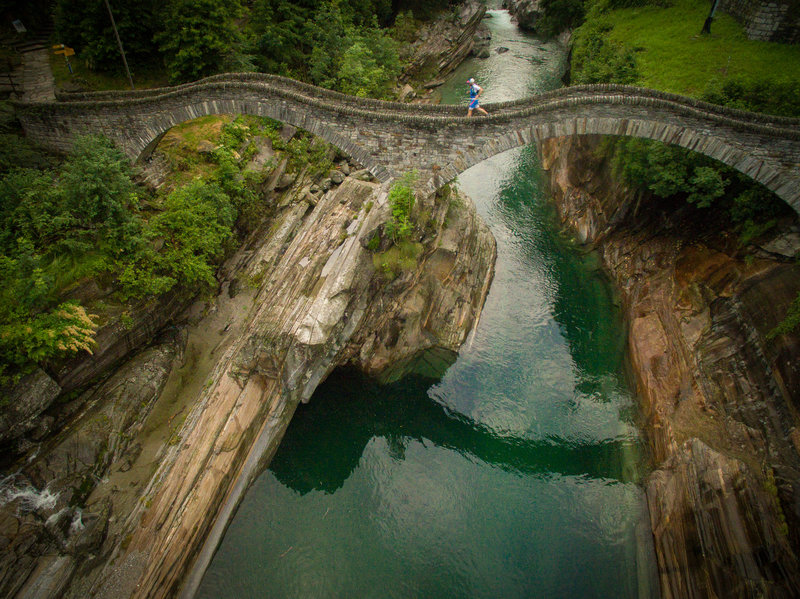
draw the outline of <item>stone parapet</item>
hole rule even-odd
[[[621,85],[590,85],[565,88],[518,101],[486,105],[490,116],[468,119],[461,107],[414,105],[354,97],[277,76],[251,73],[219,75],[181,86],[151,90],[107,92],[70,95],[68,101],[16,104],[18,116],[30,139],[55,151],[68,151],[73,136],[82,133],[102,133],[117,143],[134,160],[147,157],[167,130],[182,122],[211,114],[250,114],[272,118],[307,130],[329,142],[367,167],[379,181],[386,181],[415,168],[429,188],[437,188],[478,162],[514,147],[566,135],[603,134],[647,138],[681,146],[708,155],[759,181],[800,211],[800,119],[759,114],[723,107],[665,92]]]

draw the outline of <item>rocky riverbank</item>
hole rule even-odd
[[[265,185],[275,213],[223,267],[220,294],[214,301],[199,303],[176,321],[190,323],[161,336],[102,383],[62,410],[62,433],[44,440],[4,483],[0,524],[3,541],[0,577],[3,597],[173,597],[186,583],[187,595],[198,581],[236,505],[250,481],[270,459],[299,401],[308,401],[317,385],[335,368],[349,362],[375,375],[398,363],[410,368],[421,351],[434,348],[453,354],[474,329],[492,276],[495,250],[493,237],[476,215],[470,201],[451,192],[419,199],[414,214],[418,222],[412,261],[395,264],[382,227],[390,215],[386,188],[368,180],[368,174],[343,163],[323,182],[300,177],[291,186],[279,167]]]
[[[536,32],[536,23],[542,17],[543,11],[539,4],[539,0],[503,0],[502,6],[509,11],[513,18],[521,29],[532,32]]]
[[[610,167],[598,154],[599,137],[548,140],[541,149],[560,216],[581,242],[597,247],[610,274],[622,292],[629,329],[628,343],[655,467],[646,484],[663,597],[794,597],[800,585],[800,412],[800,337],[797,333],[769,338],[769,332],[782,320],[792,299],[800,292],[800,265],[793,259],[800,247],[797,219],[781,224],[781,233],[742,252],[734,236],[713,233],[708,218],[681,205],[667,206],[632,192],[614,180]]]
[[[269,462],[299,401],[308,401],[315,387],[334,368],[349,363],[373,375],[392,380],[421,365],[436,369],[449,362],[476,325],[493,274],[494,241],[468,199],[451,192],[418,200],[413,266],[384,265],[394,259],[382,229],[389,215],[387,189],[370,182],[370,175],[344,160],[325,181],[285,173],[286,161],[275,162],[268,143],[253,160],[273,169],[261,191],[270,206],[270,216],[221,270],[219,296],[195,302],[185,295],[104,313],[93,356],[84,354],[50,372],[38,371],[18,387],[14,407],[0,422],[1,441],[24,459],[9,466],[11,474],[0,482],[0,597],[145,597],[190,596],[250,480]],[[444,77],[487,38],[480,26],[486,6],[470,1],[452,15],[444,16],[422,30],[403,78]],[[167,160],[158,152],[142,179],[151,186],[161,185],[171,172]],[[114,291],[91,282],[74,292],[83,301],[102,301]]]
[[[416,39],[405,48],[403,59],[405,66],[399,82],[404,85],[401,94],[401,101],[407,101],[419,96],[422,100],[435,88],[443,84],[448,76],[467,58],[472,55],[483,57],[488,56],[489,31],[482,22],[486,14],[486,4],[477,0],[469,0],[461,4],[453,13],[444,13],[433,21],[422,26],[417,33]]]

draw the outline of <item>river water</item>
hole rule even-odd
[[[624,372],[624,331],[616,301],[592,254],[585,253],[562,234],[544,190],[534,146],[497,155],[463,173],[457,184],[472,198],[499,243],[496,274],[476,336],[439,380],[414,375],[385,387],[349,372],[334,373],[307,405],[299,407],[274,460],[248,491],[201,583],[198,598],[458,597],[637,598],[658,597],[653,550],[641,484],[648,465],[636,420],[638,411]],[[565,63],[564,49],[518,32],[505,11],[490,11],[489,25],[493,34],[491,58],[466,62],[440,91],[443,102],[466,104],[466,79],[473,75],[484,88],[484,102],[516,99],[557,86]]]

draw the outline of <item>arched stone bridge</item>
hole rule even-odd
[[[269,117],[305,129],[330,142],[367,167],[379,181],[387,181],[408,170],[418,169],[424,182],[435,189],[468,168],[504,150],[554,137],[588,134],[609,134],[653,139],[691,149],[721,161],[767,186],[800,213],[800,119],[767,116],[713,105],[677,95],[629,86],[599,85],[569,87],[519,101],[486,105],[491,116],[466,119],[464,107],[404,104],[352,97],[281,77],[259,74],[226,74],[180,86],[142,91],[71,94],[54,103],[16,104],[20,121],[30,139],[53,150],[68,150],[73,136],[83,132],[101,132],[116,142],[134,161],[150,154],[166,131],[182,122],[210,114],[249,114]]]

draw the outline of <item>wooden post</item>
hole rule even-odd
[[[105,4],[107,8],[109,14],[116,39],[120,50],[127,75],[131,88],[135,89],[124,51],[120,37],[118,33],[114,18],[108,0],[105,0]]]
[[[701,34],[710,34],[711,25],[719,0],[713,0],[712,7],[708,17],[705,22],[701,31]]]

